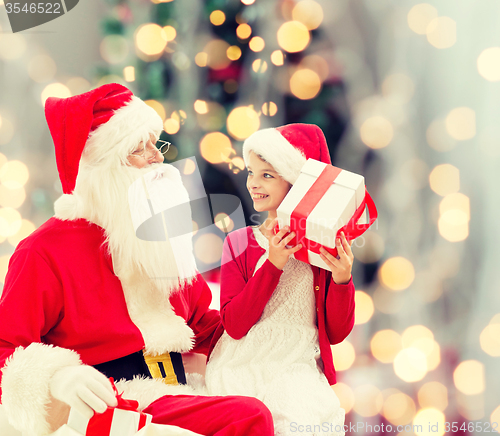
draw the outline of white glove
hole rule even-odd
[[[77,366],[69,366],[56,371],[50,380],[49,385],[50,392],[53,397],[63,402],[76,409],[84,416],[89,419],[93,416],[94,412],[102,413],[106,410],[107,406],[113,407],[117,406],[117,400],[111,384],[106,376],[91,366],[83,365]]]

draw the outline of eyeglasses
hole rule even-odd
[[[156,155],[158,151],[164,156],[169,150],[171,143],[167,141],[165,141],[158,139],[154,145],[150,139],[147,143],[146,146],[133,152],[128,156],[142,158],[148,161],[152,160]],[[158,142],[161,145],[158,149]]]

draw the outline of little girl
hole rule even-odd
[[[351,332],[354,322],[354,287],[351,280],[352,254],[350,246],[344,235],[336,241],[338,259],[323,249],[321,256],[329,267],[330,271],[306,264],[291,257],[302,245],[286,246],[296,235],[286,226],[275,235],[273,230],[277,222],[276,210],[298,176],[308,157],[327,163],[331,163],[324,135],[316,125],[292,124],[281,127],[261,130],[250,136],[244,143],[243,154],[248,170],[247,189],[252,197],[255,209],[260,212],[267,211],[269,215],[262,226],[248,227],[233,232],[225,239],[221,271],[221,315],[224,331],[211,353],[206,372],[206,383],[210,395],[242,395],[255,397],[263,401],[273,414],[276,435],[300,434],[343,435],[344,413],[331,385],[337,383],[330,345],[341,342]]]

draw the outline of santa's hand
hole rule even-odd
[[[60,369],[52,376],[49,386],[50,392],[53,397],[63,402],[76,409],[84,416],[89,419],[93,416],[94,412],[102,413],[106,410],[107,406],[113,407],[117,406],[117,400],[111,384],[104,374],[90,366],[84,365],[78,366],[71,366]]]

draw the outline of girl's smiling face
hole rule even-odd
[[[258,157],[254,152],[250,152],[249,158],[247,184],[247,188],[253,200],[254,209],[258,212],[271,211],[274,213],[292,186],[278,174],[274,169],[272,165]]]

